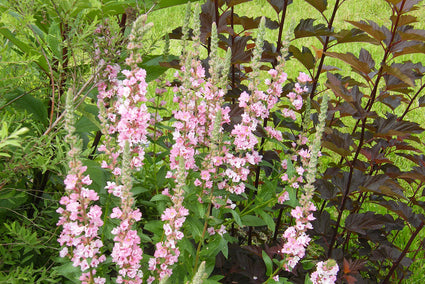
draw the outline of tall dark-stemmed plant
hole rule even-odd
[[[338,59],[350,66],[352,71],[358,74],[365,83],[356,83],[350,76],[328,73],[326,86],[333,91],[335,98],[331,100],[330,115],[327,124],[328,128],[322,145],[325,152],[334,157],[339,156],[339,161],[329,165],[316,184],[320,193],[321,211],[315,224],[316,243],[324,248],[326,257],[334,257],[344,266],[343,278],[350,282],[364,278],[385,283],[407,277],[412,260],[406,256],[424,225],[424,204],[421,195],[425,178],[423,155],[423,144],[419,135],[425,130],[417,123],[409,120],[407,114],[417,108],[423,107],[423,77],[425,69],[420,62],[402,61],[401,56],[417,53],[422,56],[425,52],[424,31],[415,29],[413,25],[419,20],[410,13],[418,8],[419,1],[401,0],[399,1],[385,1],[391,8],[390,27],[380,26],[371,20],[354,22],[347,21],[366,34],[355,33],[361,36],[361,40],[382,46],[383,56],[379,59],[362,47],[358,56],[351,53],[324,52],[324,55]],[[397,156],[408,162],[410,166],[400,167]],[[402,232],[409,235],[406,244],[399,240]]]

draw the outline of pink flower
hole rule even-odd
[[[339,268],[336,262],[332,259],[328,259],[326,262],[320,261],[322,262],[317,263],[317,270],[311,274],[310,278],[314,284],[329,284],[334,283],[337,279],[337,274],[339,270]]]
[[[310,82],[312,81],[310,77],[306,74],[302,72],[299,72],[299,76],[298,76],[297,80],[302,83]]]

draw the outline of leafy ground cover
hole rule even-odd
[[[367,283],[420,282],[424,268],[424,124],[424,43],[423,2],[418,0],[354,1],[297,0],[291,1],[199,1],[200,6],[187,8],[184,1],[69,1],[54,2],[40,1],[1,2],[1,69],[0,193],[1,242],[0,277],[4,283],[130,283],[167,281],[181,283],[270,283],[327,282]]]

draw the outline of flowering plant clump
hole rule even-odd
[[[89,175],[84,175],[87,169],[78,158],[80,151],[77,138],[74,134],[75,129],[73,125],[72,90],[69,90],[67,97],[67,106],[66,127],[68,134],[66,138],[67,142],[71,145],[71,149],[68,153],[71,159],[69,163],[70,170],[64,181],[67,194],[60,199],[60,204],[65,207],[58,208],[57,212],[61,215],[57,224],[62,226],[63,229],[58,239],[58,241],[63,248],[60,252],[60,257],[69,257],[75,267],[79,267],[83,273],[80,278],[82,283],[105,283],[105,278],[100,277],[96,277],[96,269],[100,263],[104,262],[107,258],[101,252],[103,244],[98,234],[99,228],[104,224],[101,218],[102,212],[101,206],[91,204],[99,199],[98,195],[94,190],[87,188],[92,182]]]
[[[60,255],[70,255],[75,266],[80,266],[83,273],[80,279],[86,283],[104,283],[111,280],[116,283],[149,283],[186,279],[188,270],[193,281],[203,281],[213,270],[218,252],[228,256],[230,243],[235,241],[235,229],[242,231],[247,227],[267,225],[268,229],[279,230],[273,225],[272,206],[292,204],[291,215],[296,222],[280,234],[279,265],[273,270],[273,263],[267,277],[278,282],[282,269],[291,271],[306,254],[306,248],[311,240],[308,234],[316,207],[312,201],[315,170],[326,108],[321,109],[321,123],[312,147],[308,146],[309,141],[306,135],[299,134],[296,142],[291,142],[293,156],[273,165],[279,175],[262,185],[253,182],[251,175],[267,163],[264,138],[268,141],[276,141],[284,147],[284,135],[279,124],[285,120],[297,121],[297,114],[304,106],[303,96],[307,93],[310,77],[301,72],[292,92],[282,97],[283,88],[287,80],[284,57],[278,57],[277,65],[267,71],[263,92],[260,81],[261,57],[265,32],[265,19],[261,20],[252,60],[252,69],[247,87],[231,105],[226,97],[232,54],[229,48],[223,61],[218,56],[218,38],[216,24],[211,27],[211,51],[208,70],[198,56],[201,39],[199,17],[194,17],[193,49],[184,49],[181,58],[182,65],[175,75],[178,84],[172,86],[175,106],[168,126],[161,126],[169,131],[169,138],[159,136],[163,133],[156,128],[163,122],[158,110],[157,98],[148,99],[151,95],[160,96],[165,92],[163,86],[150,95],[146,70],[141,67],[142,37],[149,28],[144,15],[134,22],[127,47],[126,69],[122,69],[117,63],[103,61],[97,99],[103,139],[99,149],[103,154],[98,156],[101,167],[109,173],[105,194],[106,206],[104,213],[98,205],[87,206],[91,202],[100,201],[97,192],[84,188],[92,182],[84,173],[86,169],[77,159],[77,152],[71,154],[70,173],[65,180],[66,189],[71,193],[60,201],[67,208],[58,210],[63,216],[58,224],[64,226],[60,241],[64,247]],[[149,197],[151,201],[139,200],[132,192],[134,183],[141,183],[138,173],[148,174],[151,168],[156,168],[156,163],[161,163],[166,181],[162,193]],[[156,154],[149,151],[161,146],[167,155],[155,163]],[[116,273],[108,274],[111,269],[105,259],[108,251],[112,262],[116,264]],[[278,109],[281,122],[266,125]],[[299,202],[288,188],[302,192]],[[102,276],[96,276],[96,268],[103,262]],[[141,211],[151,211],[154,207],[158,217],[153,217]],[[290,107],[282,107],[282,99],[290,103]],[[187,42],[188,27],[182,28]],[[100,237],[96,234],[102,226],[104,234]],[[185,21],[190,23],[190,8]],[[108,210],[110,202],[115,204]]]

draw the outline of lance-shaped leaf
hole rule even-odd
[[[29,55],[29,56],[37,58],[35,62],[46,74],[50,74],[48,64],[45,58],[40,51],[33,47],[32,47],[15,37],[13,33],[3,25],[0,25],[0,34],[1,34],[11,42],[21,51],[25,54]]]

